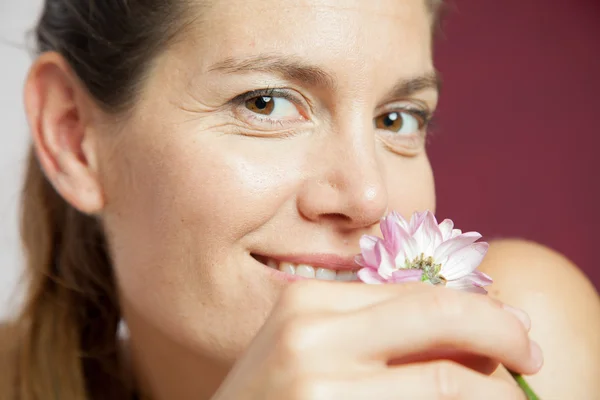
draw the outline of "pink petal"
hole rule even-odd
[[[485,273],[479,271],[475,271],[468,276],[464,279],[468,279],[476,286],[477,286],[481,287],[491,285],[493,282],[492,278],[485,274]]]
[[[461,279],[447,282],[446,287],[454,290],[458,290],[470,292],[475,293],[486,294],[487,292],[483,287],[472,284],[474,283],[470,279],[466,278]]]
[[[375,251],[375,245],[381,240],[375,236],[363,235],[360,240],[359,243],[361,250],[361,255],[364,262],[365,266],[371,266],[375,268],[379,265]]]
[[[356,255],[354,259],[354,262],[358,265],[362,267],[368,267],[368,265],[365,261],[362,255]]]
[[[410,225],[402,215],[396,211],[392,211],[389,215],[388,217],[390,218],[396,223],[404,230],[408,233],[410,233]]]
[[[357,277],[363,282],[369,284],[379,284],[386,283],[386,280],[381,277],[375,270],[368,268],[364,268],[360,270],[359,270],[357,274]]]
[[[426,212],[414,212],[411,218],[409,228],[409,232],[411,235],[415,235],[414,234],[420,226],[424,220],[428,212],[429,211],[424,211]]]
[[[422,270],[414,269],[400,269],[392,273],[392,277],[389,282],[398,283],[417,282],[421,281],[422,276],[423,272]]]
[[[410,237],[407,232],[403,229],[401,225],[397,219],[392,217],[383,218],[380,226],[384,237],[384,241],[386,246],[393,256],[397,254],[397,253],[401,251],[404,242]]]
[[[468,232],[446,241],[439,245],[436,249],[434,255],[434,259],[439,262],[442,262],[454,252],[463,248],[475,242],[483,236],[477,232]]]
[[[384,240],[389,241],[387,240],[392,240],[394,235],[393,229],[396,224],[390,216],[386,216],[381,219],[380,224],[380,229],[382,233]]]
[[[442,233],[442,237],[444,241],[449,240],[451,237],[452,232],[454,224],[452,220],[448,219],[443,220],[439,225],[440,232]]]
[[[465,292],[473,293],[478,294],[484,294],[484,295],[488,293],[487,290],[481,287],[473,286],[473,285],[466,287],[456,288],[458,287],[452,287],[448,285],[445,286],[447,287],[454,290],[459,290]]]
[[[457,280],[470,274],[479,266],[488,250],[489,245],[485,242],[477,242],[452,253],[444,265],[443,263],[440,274],[446,279],[450,281]]]

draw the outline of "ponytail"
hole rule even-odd
[[[125,384],[118,354],[117,331],[120,315],[115,282],[103,232],[98,221],[93,217],[82,214],[65,202],[46,179],[32,150],[30,153],[23,195],[21,223],[22,238],[26,255],[27,298],[16,327],[19,339],[17,392],[20,400],[80,400],[124,398]]]

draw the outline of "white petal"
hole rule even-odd
[[[456,251],[461,249],[475,242],[480,239],[482,235],[476,232],[468,232],[446,241],[439,245],[436,249],[434,255],[434,259],[437,260],[445,259],[446,258]]]
[[[405,258],[410,261],[412,261],[420,255],[420,251],[418,247],[417,243],[415,239],[411,237],[406,240],[403,247]]]
[[[454,225],[452,220],[448,219],[446,219],[440,223],[439,226],[440,231],[442,235],[443,240],[445,241],[451,238],[452,230]]]
[[[459,229],[453,229],[452,231],[451,238],[457,237],[458,236],[462,234],[462,231]]]
[[[382,242],[378,242],[375,247],[375,251],[379,258],[379,263],[378,272],[384,279],[388,279],[392,276],[392,272],[396,269],[390,256],[387,250]]]
[[[434,216],[431,212],[427,212],[422,222],[417,229],[413,236],[416,242],[419,252],[424,254],[425,257],[433,256],[435,250],[442,242],[442,236]]]
[[[405,264],[407,260],[406,253],[403,251],[399,252],[398,252],[394,260],[394,263],[397,269],[398,267],[399,269],[404,268]],[[411,259],[408,259],[408,261],[411,261]]]
[[[450,281],[462,278],[473,272],[481,263],[489,247],[488,243],[484,242],[478,242],[470,245],[452,253],[446,263],[442,265],[440,273],[444,278]]]

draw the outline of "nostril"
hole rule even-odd
[[[347,222],[351,222],[352,218],[349,216],[342,213],[329,213],[321,216],[321,218],[323,218],[333,220],[339,220]]]

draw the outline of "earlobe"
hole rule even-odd
[[[46,176],[61,196],[74,207],[84,213],[91,214],[100,212],[104,206],[103,193],[94,161],[96,148],[92,134],[93,130],[90,126],[93,102],[89,100],[89,95],[63,57],[56,53],[45,53],[39,57],[31,68],[24,89],[25,108],[35,150],[38,158]]]

